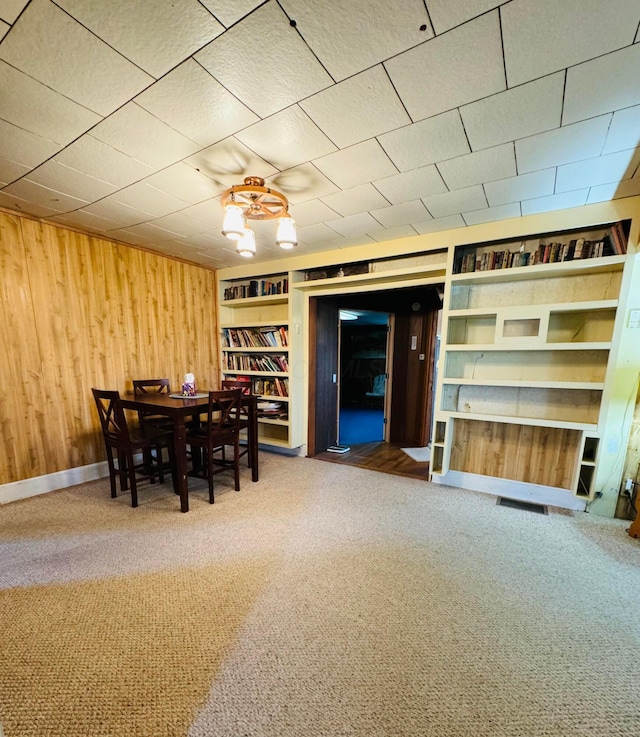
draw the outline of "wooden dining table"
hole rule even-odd
[[[186,429],[187,420],[193,417],[208,412],[208,394],[192,398],[188,397],[175,398],[170,395],[153,393],[138,396],[130,395],[121,395],[121,403],[124,409],[145,412],[167,417],[172,421],[176,468],[175,473],[175,491],[180,495],[180,506],[183,513],[189,511]],[[243,395],[242,407],[246,409],[249,419],[247,443],[253,483],[259,480],[258,456],[257,396],[253,395]]]

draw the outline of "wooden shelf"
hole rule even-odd
[[[450,378],[446,377],[442,379],[443,384],[448,385],[485,386],[511,387],[560,389],[591,390],[600,391],[604,389],[604,382],[575,382],[553,381],[518,380],[484,379]]]
[[[244,307],[249,306],[283,304],[288,301],[288,293],[283,294],[259,296],[228,300],[223,300],[222,306],[227,307]]]
[[[598,428],[596,424],[591,424],[575,422],[569,422],[558,420],[548,420],[544,419],[509,416],[478,414],[459,412],[449,412],[448,415],[455,419],[475,420],[515,425],[521,425],[568,429],[572,429],[584,431],[594,431]]]
[[[280,378],[289,376],[289,373],[281,372],[259,371],[248,371],[233,369],[228,369],[222,368],[221,370],[223,374],[228,375],[243,375],[261,377],[267,376]]]
[[[464,344],[448,343],[445,347],[448,352],[467,352],[471,351],[484,352],[494,351],[513,352],[556,351],[583,350],[609,350],[611,347],[611,342],[595,342],[591,343],[583,342],[559,343],[527,344],[510,345],[507,341],[503,343],[481,344]]]
[[[259,354],[266,353],[287,353],[289,349],[289,346],[266,347],[234,347],[222,346],[221,350],[224,352],[235,353],[248,353],[246,354],[255,353]]]

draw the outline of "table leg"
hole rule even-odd
[[[186,431],[184,418],[180,417],[175,419],[174,432],[175,462],[176,466],[176,476],[177,490],[180,496],[181,513],[189,512],[188,488],[186,448]]]
[[[250,425],[248,433],[249,453],[251,461],[252,482],[257,482],[259,479],[258,456],[258,422],[256,401],[254,400],[249,407],[249,413]]]

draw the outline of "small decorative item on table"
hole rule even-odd
[[[182,397],[194,397],[196,394],[196,390],[195,377],[193,373],[186,373],[184,376],[184,382],[182,385]]]

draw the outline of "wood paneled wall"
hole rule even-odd
[[[216,305],[216,278],[214,272],[104,240],[0,211],[0,335],[3,354],[0,366],[0,485],[104,460],[104,449],[91,387],[131,391],[133,378],[169,377],[177,389],[185,372],[193,372],[200,388],[216,387],[219,383]]]

